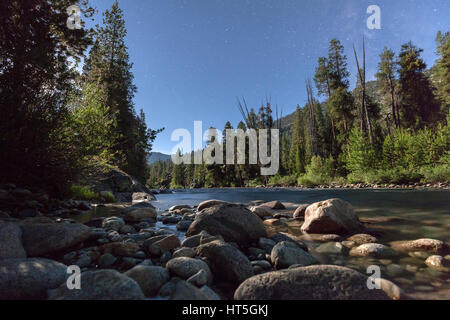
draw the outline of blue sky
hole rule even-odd
[[[124,12],[128,35],[126,39],[138,91],[135,97],[136,110],[145,109],[148,125],[154,128],[166,127],[154,143],[153,151],[169,153],[177,142],[170,141],[171,132],[178,128],[185,128],[193,132],[193,120],[202,120],[204,130],[211,126],[222,129],[228,119],[235,128],[241,118],[236,105],[236,97],[244,96],[249,106],[257,108],[266,97],[271,97],[272,104],[287,114],[293,112],[297,104],[304,105],[306,100],[305,79],[313,76],[318,56],[327,55],[329,39],[336,38],[345,46],[352,88],[356,80],[352,44],[361,52],[363,34],[366,40],[368,81],[374,78],[378,57],[385,45],[398,52],[401,45],[410,40],[424,50],[423,57],[429,67],[435,62],[435,36],[438,30],[450,31],[450,0],[373,0],[369,1],[361,0],[119,0],[119,5]],[[381,30],[370,30],[366,28],[367,7],[374,4],[381,8]],[[112,6],[113,0],[90,0],[100,12]],[[96,16],[96,23],[101,23],[101,15]]]

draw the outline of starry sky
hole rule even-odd
[[[353,57],[352,44],[361,55],[363,35],[366,39],[367,79],[374,79],[379,55],[386,45],[397,53],[403,43],[411,41],[424,50],[422,56],[429,67],[436,60],[434,39],[438,30],[450,31],[450,0],[285,0],[119,0],[119,5],[124,12],[128,34],[126,39],[138,91],[134,99],[136,110],[143,109],[147,117],[147,124],[152,128],[166,127],[154,142],[153,151],[169,153],[177,143],[170,140],[171,133],[178,128],[185,128],[193,132],[193,120],[203,120],[203,131],[212,126],[222,129],[228,119],[235,128],[241,118],[235,98],[244,96],[249,106],[257,108],[268,97],[285,115],[294,111],[297,104],[304,105],[306,100],[305,79],[313,76],[318,57],[327,55],[329,41],[333,38],[339,39],[345,47],[352,89],[356,81],[356,65]],[[369,30],[366,26],[366,21],[370,15],[366,12],[368,5],[378,5],[381,9],[381,30]],[[113,0],[91,0],[92,4],[101,12],[112,6]],[[95,23],[101,23],[100,12],[95,18]]]

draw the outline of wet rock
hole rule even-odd
[[[272,250],[276,243],[271,239],[266,238],[262,237],[263,238],[260,238],[258,242],[261,249],[263,249],[265,252],[270,254]]]
[[[281,241],[291,242],[295,244],[305,251],[308,251],[308,249],[304,242],[301,241],[300,238],[295,236],[288,233],[282,232],[280,232],[275,234],[269,239],[271,239],[276,243],[283,242]]]
[[[391,248],[387,246],[381,244],[373,243],[368,243],[361,245],[352,249],[351,249],[349,254],[352,256],[366,257],[381,258],[388,258],[392,257],[397,256],[397,252]]]
[[[228,204],[232,204],[231,203],[226,201],[218,200],[212,199],[214,200],[207,200],[202,202],[198,205],[197,210],[199,212],[203,210],[204,209],[209,208],[216,205]]]
[[[7,223],[0,222],[0,259],[15,258],[26,258],[26,252],[22,244],[22,229],[17,224],[5,222]]]
[[[178,217],[173,216],[170,216],[162,218],[163,225],[164,224],[177,224],[180,220],[180,218]]]
[[[176,286],[176,282],[170,281],[169,281],[162,286],[158,294],[159,296],[164,297],[168,297],[172,295],[175,291]]]
[[[210,288],[207,286],[205,285],[201,287],[200,290],[203,294],[207,296],[207,300],[221,300],[220,296]]]
[[[297,207],[298,208],[294,211],[293,218],[296,219],[300,219],[304,218],[305,212],[309,204],[302,204]]]
[[[111,241],[116,242],[120,241],[121,240],[121,236],[120,235],[117,231],[112,230],[108,232],[106,238]]]
[[[52,260],[41,258],[33,258],[25,259],[16,258],[12,259],[0,259],[0,299],[35,299],[46,298],[48,289],[53,289],[59,286],[66,281],[67,273],[66,274],[67,266]]]
[[[107,269],[108,270],[91,271],[83,272],[80,279],[82,287],[82,290],[70,290],[65,283],[56,289],[52,290],[49,290],[49,299],[56,300],[142,300],[144,295],[140,287],[136,281],[125,275],[115,270]]]
[[[26,251],[28,256],[41,256],[72,247],[90,238],[91,228],[79,223],[52,223],[46,224],[36,223],[30,224],[26,223],[21,225],[22,231],[22,243]]]
[[[180,241],[177,236],[173,235],[169,235],[151,244],[148,248],[149,252],[153,255],[159,255],[164,251],[169,251],[176,248],[180,247],[181,245]]]
[[[221,204],[203,210],[198,214],[186,233],[187,237],[200,233],[203,229],[212,235],[221,235],[226,241],[233,242],[240,244],[248,244],[259,239],[266,236],[266,231],[261,219],[244,207],[239,205],[231,204]]]
[[[425,264],[429,267],[436,270],[441,271],[450,271],[450,263],[441,256],[437,255],[431,255],[433,256],[429,256],[425,261]]]
[[[252,266],[257,266],[261,268],[263,270],[267,270],[272,268],[272,265],[266,260],[254,260],[256,261],[251,261]]]
[[[125,221],[133,223],[139,222],[144,219],[150,218],[154,219],[158,216],[156,210],[153,206],[149,207],[151,206],[147,207],[144,207],[138,208],[131,210],[129,210],[124,213],[124,217]]]
[[[171,273],[176,275],[183,279],[187,279],[198,273],[200,270],[204,270],[207,282],[207,283],[211,283],[212,279],[212,274],[208,265],[203,260],[186,257],[179,257],[170,260],[167,264],[166,267]]]
[[[183,204],[181,205],[175,205],[169,208],[169,212],[170,210],[171,212],[177,210],[185,209],[189,209],[192,207],[188,205],[183,205]]]
[[[285,207],[281,202],[277,201],[269,201],[271,202],[266,202],[261,204],[260,206],[261,206],[267,207],[273,210],[276,210],[285,209]]]
[[[197,247],[197,254],[202,257],[208,258],[212,273],[219,278],[238,284],[250,277],[254,275],[253,269],[249,260],[240,250],[233,246],[219,240],[216,240]]]
[[[105,253],[99,257],[98,262],[100,268],[107,268],[113,265],[117,260],[117,258],[113,255],[110,253]]]
[[[144,192],[133,192],[132,195],[132,202],[135,203],[135,202],[148,201],[154,200],[156,199],[154,195]]]
[[[303,234],[298,237],[299,239],[304,240],[316,242],[320,242],[324,243],[329,242],[336,242],[341,240],[342,238],[341,236],[334,234]]]
[[[337,242],[330,242],[322,244],[315,248],[315,251],[319,253],[328,254],[341,254],[345,253],[345,248],[341,243]]]
[[[276,244],[272,250],[271,255],[271,260],[273,265],[278,269],[283,269],[295,264],[305,266],[317,263],[317,260],[307,252],[303,250],[298,246],[290,242],[281,242]]]
[[[388,296],[381,290],[372,290],[368,289],[367,284],[368,277],[354,270],[345,267],[329,265],[319,265],[313,266],[301,267],[279,271],[270,272],[255,276],[242,283],[235,292],[234,297],[235,300],[369,300],[388,299]]]
[[[381,290],[385,292],[387,296],[394,300],[399,300],[403,298],[404,294],[400,287],[397,286],[397,285],[390,281],[386,279],[380,278],[379,280],[380,282]]]
[[[307,233],[332,234],[330,233],[341,235],[358,232],[362,230],[363,226],[356,215],[352,206],[348,202],[336,198],[314,203],[307,208],[305,212],[305,221],[301,228],[302,231]]]
[[[171,253],[168,251],[163,251],[160,257],[160,261],[161,265],[165,265],[172,257]]]
[[[182,220],[178,222],[176,228],[180,231],[184,231],[188,230],[190,226],[193,222],[193,220]]]
[[[397,251],[401,252],[405,252],[424,251],[436,254],[443,254],[447,253],[449,249],[447,244],[440,240],[430,239],[425,238],[423,239],[412,240],[406,241],[395,241],[390,243],[390,246]]]
[[[208,275],[206,270],[202,269],[195,274],[190,277],[186,280],[187,282],[194,285],[198,287],[202,287],[202,286],[207,284],[209,279],[208,280]]]
[[[254,213],[258,216],[262,218],[270,216],[272,216],[274,212],[273,211],[273,210],[268,207],[264,206],[260,205],[262,206],[254,206],[250,207],[250,211]]]
[[[119,231],[125,224],[124,220],[123,219],[119,217],[112,216],[104,219],[102,223],[102,228],[106,230],[107,231],[111,231],[111,230],[115,231]]]
[[[140,249],[139,245],[133,242],[114,242],[112,243],[104,244],[101,248],[101,252],[104,253],[110,253],[115,256],[123,256],[134,257],[136,254]]]
[[[400,275],[405,272],[405,270],[401,265],[395,264],[389,264],[386,268],[386,273],[391,276],[394,277],[396,277]]]
[[[172,256],[174,258],[183,257],[187,257],[192,258],[196,255],[195,250],[189,247],[182,247],[182,248],[175,250]]]
[[[123,234],[129,234],[136,233],[136,229],[133,226],[129,225],[124,225],[124,226],[120,228],[119,232]]]
[[[170,298],[170,300],[207,300],[208,298],[209,297],[198,288],[193,285],[188,283],[185,281],[178,281],[175,286],[175,289],[173,293]]]
[[[353,241],[356,245],[360,245],[368,243],[375,243],[377,242],[377,238],[373,237],[372,235],[366,234],[356,234],[352,236],[348,238],[347,237],[347,241]]]
[[[170,277],[168,272],[165,268],[156,266],[151,266],[137,265],[131,269],[126,272],[125,275],[136,281],[139,285],[141,289],[145,296],[149,297],[156,296],[160,289],[164,284],[168,282]]]
[[[198,246],[199,244],[200,246],[200,240],[202,236],[201,234],[196,234],[198,235],[191,236],[184,239],[181,245],[184,247],[189,247],[193,248]]]

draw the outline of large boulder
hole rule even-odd
[[[16,259],[0,259],[0,299],[41,299],[47,297],[47,290],[56,288],[62,284],[66,285],[65,281],[67,276],[67,266],[58,262],[48,259],[40,258]]]
[[[248,258],[237,248],[220,240],[216,240],[197,247],[197,253],[199,256],[208,258],[212,272],[214,276],[231,282],[237,284],[254,275],[254,272],[251,264]]]
[[[388,297],[382,290],[368,289],[367,283],[368,277],[354,270],[345,267],[330,265],[315,265],[313,266],[301,267],[267,273],[255,276],[248,279],[239,286],[234,295],[234,300],[363,300],[388,299]]]
[[[271,252],[271,259],[272,263],[277,269],[281,269],[286,268],[292,265],[296,265],[305,266],[317,263],[317,260],[307,252],[300,248],[298,245],[291,242],[287,242],[283,241],[276,244],[273,248]]]
[[[156,210],[152,204],[146,201],[144,201],[135,204],[129,207],[124,208],[122,211],[125,221],[133,223],[137,223],[143,219],[152,218],[152,219],[156,219],[157,215],[157,211]]]
[[[226,241],[233,242],[240,244],[248,244],[256,241],[261,237],[266,237],[266,231],[263,223],[260,218],[244,207],[239,205],[231,204],[221,204],[203,210],[198,214],[186,233],[187,237],[200,233],[203,229],[212,235],[221,235]]]
[[[134,203],[138,202],[154,200],[156,199],[154,195],[152,193],[142,192],[133,192],[132,195],[132,202]]]
[[[223,204],[230,204],[230,202],[219,200],[213,199],[211,200],[207,200],[202,202],[198,205],[197,210],[198,212],[202,211],[202,210],[216,205]]]
[[[148,266],[140,264],[127,271],[125,275],[131,278],[137,282],[141,288],[144,294],[149,297],[156,296],[160,289],[165,283],[169,281],[170,276],[168,272],[165,268],[157,266]]]
[[[91,228],[79,223],[50,223],[46,224],[40,223],[24,223],[21,226],[23,232],[22,237],[22,242],[28,256],[41,256],[52,253],[72,247],[90,238]]]
[[[26,252],[22,244],[22,229],[17,224],[13,223],[4,223],[0,221],[0,259],[13,258],[26,258]]]
[[[186,257],[179,257],[171,259],[167,262],[166,267],[171,273],[184,279],[188,279],[199,272],[200,270],[204,270],[206,273],[207,283],[212,283],[212,274],[208,265],[203,260]]]
[[[302,231],[307,233],[330,234],[334,234],[343,235],[358,232],[362,230],[363,226],[356,215],[352,206],[348,202],[336,198],[314,203],[307,208],[305,212],[305,221],[301,228]]]
[[[112,269],[105,270],[82,272],[80,279],[81,289],[69,289],[65,283],[53,290],[49,290],[49,299],[56,300],[140,300],[144,299],[144,295],[140,287],[137,282],[124,274]]]
[[[394,241],[390,243],[390,246],[397,251],[402,252],[413,252],[422,251],[431,253],[436,254],[446,254],[450,251],[448,245],[442,241],[434,239],[423,238],[423,239],[412,240],[404,241]]]

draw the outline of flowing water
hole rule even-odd
[[[450,244],[450,190],[387,190],[379,189],[373,190],[355,189],[313,189],[307,190],[278,188],[264,189],[241,188],[237,189],[205,189],[183,190],[168,194],[157,195],[157,200],[152,202],[159,212],[165,211],[170,207],[177,204],[197,205],[204,200],[215,199],[239,203],[248,204],[256,200],[268,201],[277,200],[294,206],[293,204],[311,203],[332,198],[341,198],[352,204],[360,218],[364,221],[371,221],[370,228],[376,235],[380,243],[385,243],[396,240],[413,240],[421,238],[430,238],[442,240]],[[424,263],[425,257],[420,257],[404,254],[397,258],[391,259],[377,259],[314,253],[314,243],[312,247],[312,252],[320,262],[350,266],[364,272],[369,265],[380,265],[382,277],[391,280],[414,298],[423,298],[427,299],[440,298],[450,299],[450,278],[449,273],[438,272],[427,267]],[[300,236],[301,221],[293,221],[268,229],[269,234],[281,231]],[[105,206],[85,214],[78,219],[85,221],[94,217],[110,215],[118,213],[121,209],[111,209]],[[177,232],[180,238],[184,238],[184,233]],[[159,221],[155,227],[163,227]],[[174,226],[164,226],[176,230]]]

